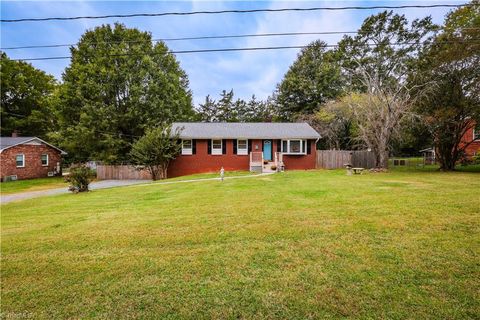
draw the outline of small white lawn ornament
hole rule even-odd
[[[220,176],[222,183],[224,180],[224,175],[225,171],[223,167],[221,167],[220,172]]]
[[[347,175],[352,175],[353,173],[353,169],[351,168],[353,168],[351,164],[344,164],[344,165],[347,170]]]

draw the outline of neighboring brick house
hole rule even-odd
[[[466,148],[465,149],[465,156],[470,159],[472,157],[476,155],[480,155],[480,125],[478,122],[477,124],[473,123],[472,124],[465,134],[463,136],[461,141],[461,145],[462,149],[466,144],[468,144]]]
[[[61,157],[67,153],[37,137],[0,137],[1,181],[18,179],[19,180],[45,177],[57,175],[61,175]]]
[[[206,172],[218,172],[222,166],[227,171],[234,170],[247,170],[265,172],[272,171],[272,167],[280,169],[314,169],[316,165],[316,143],[320,136],[313,128],[306,123],[200,123],[173,123],[172,130],[181,129],[182,149],[181,153],[170,165],[167,176],[171,177]]]
[[[480,124],[477,123],[477,124],[470,127],[462,138],[462,141],[463,145],[464,145],[468,143],[470,144],[465,148],[465,155],[469,158],[476,155],[480,155]]]

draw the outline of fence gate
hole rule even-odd
[[[317,168],[330,169],[344,168],[345,164],[350,164],[354,167],[371,168],[375,167],[375,157],[373,153],[368,151],[360,151],[338,150],[317,150],[317,154],[316,165]]]

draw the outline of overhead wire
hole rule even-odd
[[[476,3],[465,3],[461,4],[443,4],[413,5],[401,5],[393,6],[387,5],[365,6],[323,7],[297,8],[276,8],[250,9],[242,10],[236,9],[208,11],[209,10],[184,12],[171,12],[149,13],[117,14],[92,16],[55,17],[33,18],[4,19],[0,19],[0,22],[5,23],[34,22],[49,21],[62,21],[88,19],[126,18],[139,17],[150,17],[173,16],[186,16],[204,14],[221,14],[232,13],[239,14],[265,12],[298,12],[323,11],[363,10],[386,9],[406,9],[415,8],[419,9],[430,8],[456,8],[466,6],[476,6]]]
[[[192,37],[164,38],[158,38],[150,40],[114,41],[104,41],[88,42],[88,44],[97,45],[95,44],[126,43],[141,43],[145,42],[176,41],[199,40],[221,39],[234,38],[261,37],[287,36],[310,35],[319,35],[342,34],[355,34],[359,31],[326,31],[324,32],[296,32],[274,33],[247,34],[233,35],[204,36]],[[20,49],[39,48],[43,48],[66,47],[76,46],[78,44],[51,44],[49,45],[31,45],[11,47],[4,47],[0,48],[0,50],[15,50]]]
[[[133,43],[142,43],[166,41],[176,41],[199,40],[221,39],[234,38],[263,37],[289,36],[314,35],[323,35],[346,34],[358,34],[360,31],[318,31],[316,32],[295,32],[273,33],[244,34],[234,35],[201,36],[191,37],[163,38],[157,38],[150,40],[129,40],[107,41],[96,41],[86,42],[90,45],[109,44],[115,44],[124,43],[128,44]],[[71,43],[69,44],[59,44],[37,45],[29,45],[9,47],[1,47],[0,50],[12,50],[36,48],[45,48],[68,47],[78,46],[78,43]],[[462,28],[459,30],[478,30],[479,28]]]
[[[152,54],[157,55],[169,53],[174,54],[206,53],[217,52],[251,51],[268,50],[295,49],[300,49],[308,47],[308,45],[302,45],[298,46],[280,46],[258,47],[229,48],[196,49],[194,50],[175,50]],[[59,60],[70,59],[72,56],[55,56],[51,57],[27,58],[12,59],[18,61],[28,61],[51,60]],[[405,45],[418,45],[427,43],[431,43],[426,41],[424,42],[384,43],[368,43],[363,45],[371,46],[390,45],[394,46]],[[145,56],[148,54],[140,53],[121,53],[119,54],[111,54],[101,55],[104,57],[114,57],[137,56]],[[473,39],[466,41],[440,41],[440,43],[450,43],[469,42],[473,42],[477,43],[480,39]],[[333,48],[338,47],[340,44],[328,44],[323,47]],[[90,57],[87,55],[83,57]]]

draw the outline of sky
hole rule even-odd
[[[343,11],[327,11],[204,15],[124,18],[88,20],[30,22],[16,23],[1,23],[0,38],[1,47],[32,45],[65,44],[75,44],[84,32],[102,24],[121,22],[128,27],[150,32],[153,38],[167,38],[201,36],[293,32],[357,31],[365,17],[383,10],[347,10]],[[285,49],[281,50],[176,54],[181,66],[188,75],[195,105],[202,103],[207,95],[217,99],[221,91],[233,89],[236,97],[248,99],[253,95],[260,99],[265,99],[272,94],[301,49]],[[118,14],[210,10],[277,8],[299,8],[329,6],[362,6],[448,3],[455,4],[467,2],[452,0],[432,0],[430,1],[147,1],[2,1],[0,5],[2,19]],[[167,46],[172,50],[188,50],[218,48],[281,46],[299,46],[306,45],[315,40],[320,39],[330,44],[336,44],[343,35],[309,35],[307,36],[266,37],[178,41],[166,41]],[[13,59],[69,55],[69,47],[11,50],[3,50]],[[396,12],[405,14],[409,21],[431,15],[434,23],[442,23],[445,15],[450,10],[446,8],[402,9]],[[44,61],[31,61],[32,65],[54,76],[61,82],[63,69],[69,65],[69,60],[48,60]]]

